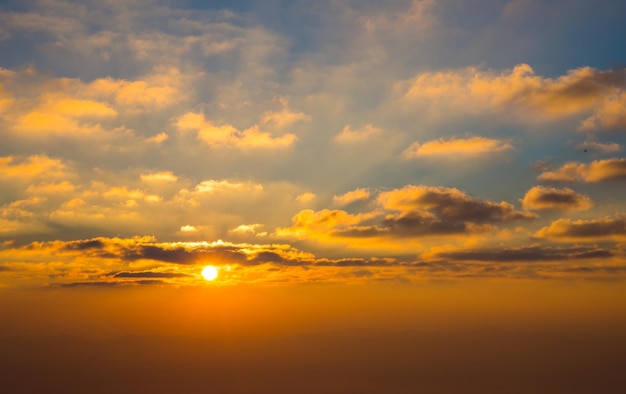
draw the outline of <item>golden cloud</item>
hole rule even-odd
[[[593,115],[583,121],[580,126],[579,129],[583,131],[594,131],[600,129],[614,130],[626,128],[626,92],[623,91],[618,94],[612,95],[604,99],[604,100],[595,110]]]
[[[521,202],[526,209],[535,210],[585,210],[592,207],[593,203],[588,196],[577,193],[571,189],[567,188],[558,189],[540,186],[534,186],[527,192]]]
[[[520,64],[511,69],[498,73],[492,70],[484,71],[471,67],[457,71],[429,72],[420,74],[411,80],[397,86],[402,102],[413,105],[418,104],[452,107],[470,113],[511,110],[518,115],[519,120],[524,121],[559,119],[597,111],[595,116],[585,121],[581,127],[588,128],[604,121],[609,125],[619,125],[622,121],[616,108],[622,108],[622,91],[626,85],[626,70],[615,70],[601,71],[588,67],[574,69],[555,79],[538,76],[528,64]],[[612,99],[618,94],[620,99]],[[528,112],[532,113],[533,117],[527,116]]]
[[[204,115],[190,112],[182,116],[177,120],[176,125],[180,131],[187,131],[192,130],[197,132],[198,139],[202,141],[211,147],[230,147],[244,150],[257,148],[266,149],[286,148],[292,145],[296,141],[296,136],[292,134],[287,134],[276,137],[269,133],[260,131],[256,125],[245,130],[241,131],[228,124],[218,126],[209,121],[205,120]]]
[[[544,181],[566,181],[570,182],[577,181],[582,181],[588,183],[592,183],[623,179],[626,178],[626,159],[616,159],[598,160],[587,164],[576,162],[570,162],[565,164],[557,170],[544,172],[536,178]]]
[[[141,180],[145,182],[174,182],[178,180],[178,177],[174,175],[171,171],[163,171],[159,172],[147,174],[140,175]]]
[[[455,188],[407,185],[403,188],[381,193],[378,197],[378,202],[385,208],[405,212],[413,212],[423,210],[433,211],[442,219],[448,221],[465,221],[479,223],[499,222],[520,219],[533,219],[537,216],[528,212],[516,211],[510,203],[504,202],[496,203],[471,197]]]
[[[340,205],[346,205],[359,200],[365,200],[369,198],[370,194],[369,190],[362,188],[360,188],[355,190],[351,191],[339,196],[333,196],[333,203]]]
[[[67,177],[69,173],[66,165],[61,160],[48,157],[47,155],[33,155],[26,158],[20,158],[13,156],[0,157],[0,177],[7,177],[11,178],[31,180],[35,178],[41,178],[54,179]]]
[[[342,143],[347,143],[365,140],[373,136],[381,134],[383,131],[382,129],[375,127],[370,124],[368,124],[356,130],[352,130],[349,125],[345,126],[340,133],[335,136],[335,141]]]
[[[443,138],[423,143],[416,142],[404,151],[403,156],[408,158],[429,157],[450,159],[465,158],[477,158],[492,153],[499,153],[512,150],[513,146],[509,143],[505,141],[480,137],[472,137],[468,138],[453,138],[447,139]]]
[[[582,220],[559,219],[553,222],[549,226],[543,227],[534,235],[539,238],[546,238],[558,240],[573,241],[585,241],[610,240],[623,241],[626,237],[626,220],[621,216],[612,217],[608,216],[602,219]]]

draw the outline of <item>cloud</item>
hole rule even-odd
[[[479,223],[493,223],[521,219],[533,219],[537,216],[528,212],[516,211],[511,203],[503,202],[497,203],[472,197],[455,188],[407,185],[403,188],[381,193],[378,197],[378,202],[385,208],[405,212],[411,212],[423,210],[433,211],[440,218],[447,221],[465,221]]]
[[[622,158],[620,159],[610,159],[594,161],[588,164],[576,162],[570,162],[565,164],[561,167],[554,171],[545,171],[536,178],[544,181],[568,181],[566,182],[582,181],[586,183],[595,183],[622,179],[626,179],[626,159]]]
[[[213,179],[203,181],[197,185],[194,190],[200,193],[213,193],[236,192],[248,191],[251,192],[258,192],[263,190],[263,185],[251,182],[232,182],[228,180],[211,180]]]
[[[365,200],[369,198],[370,194],[369,190],[363,188],[359,188],[339,196],[333,196],[333,202],[338,205],[347,205],[353,202],[361,200]]]
[[[26,157],[8,156],[0,157],[0,178],[26,179],[31,181],[38,178],[53,179],[64,178],[68,176],[69,170],[66,165],[62,160],[49,157],[42,153],[41,155],[33,155]]]
[[[317,196],[313,193],[309,192],[306,192],[301,194],[296,197],[296,200],[301,203],[306,203],[311,201],[315,199],[316,197]]]
[[[267,232],[263,231],[262,232],[256,231],[264,226],[258,223],[252,224],[242,224],[228,231],[233,234],[244,235],[251,235],[261,237],[267,236]]]
[[[568,188],[559,189],[540,186],[534,186],[527,192],[521,202],[526,209],[535,210],[585,210],[591,208],[593,204],[591,200],[588,196],[580,194]]]
[[[374,136],[382,133],[384,131],[381,129],[373,126],[370,124],[368,124],[356,130],[352,130],[348,124],[343,128],[341,132],[334,137],[335,141],[341,143],[354,143],[354,142],[366,140]]]
[[[482,70],[472,67],[454,71],[439,71],[422,73],[408,81],[398,84],[396,88],[400,95],[400,101],[411,108],[418,104],[437,109],[449,114],[448,109],[453,108],[464,113],[475,114],[511,111],[519,122],[535,122],[539,120],[552,120],[593,113],[601,114],[607,101],[611,102],[613,96],[620,93],[626,86],[626,69],[602,71],[587,67],[570,70],[566,74],[554,79],[536,75],[534,70],[528,64],[520,64],[511,69],[497,73],[493,70]],[[613,119],[610,124],[620,124],[621,121],[603,115],[602,119]],[[597,122],[593,119],[584,121],[583,125]]]
[[[261,123],[265,125],[279,127],[277,128],[282,128],[290,126],[298,122],[307,121],[311,120],[310,116],[302,112],[291,112],[289,109],[289,104],[287,99],[283,98],[279,98],[279,102],[283,107],[281,111],[266,111],[261,117]]]
[[[415,142],[403,152],[403,156],[407,158],[416,158],[420,157],[454,159],[463,158],[479,158],[489,154],[505,152],[513,149],[512,145],[505,141],[481,137],[459,138],[454,137],[449,139],[442,138],[424,143]]]
[[[597,152],[603,154],[608,154],[617,152],[621,150],[620,144],[616,143],[602,143],[595,141],[585,141],[578,145],[576,149],[586,151]]]
[[[401,245],[407,247],[406,240],[410,238],[417,240],[427,237],[436,241],[437,237],[461,234],[480,234],[494,230],[497,223],[504,223],[516,220],[530,220],[538,217],[530,212],[516,210],[511,204],[504,202],[498,203],[474,198],[456,189],[441,187],[407,185],[403,188],[380,193],[375,200],[382,209],[364,213],[352,214],[342,210],[323,209],[319,211],[307,210],[301,211],[292,218],[293,226],[286,228],[278,228],[274,234],[279,237],[293,237],[304,240],[315,239],[338,242],[348,242],[351,246],[371,248],[396,242],[395,249]],[[357,189],[355,195],[347,194],[346,201],[360,196],[361,192]],[[375,239],[380,242],[363,243],[358,240]],[[340,197],[340,201],[344,199],[345,195]]]
[[[141,180],[145,182],[174,182],[178,180],[177,176],[176,176],[170,171],[163,171],[159,172],[140,175]]]
[[[166,272],[144,271],[131,271],[133,272],[125,271],[121,271],[123,272],[118,272],[111,275],[115,278],[180,278],[189,277],[192,275],[182,273],[172,272]]]
[[[192,130],[197,132],[198,139],[207,145],[212,148],[227,147],[245,150],[252,149],[275,149],[286,148],[292,145],[296,141],[296,137],[293,133],[275,137],[269,133],[260,131],[258,126],[256,125],[242,131],[239,130],[229,124],[218,126],[209,121],[205,120],[203,114],[189,112],[180,117],[176,122],[176,126],[181,132]]]
[[[595,131],[600,129],[609,130],[622,130],[626,129],[626,92],[622,91],[621,92],[605,98],[601,104],[594,111],[593,115],[583,121],[580,126],[579,129],[583,131]]]
[[[449,252],[444,252],[436,254],[437,257],[458,261],[495,262],[525,262],[530,263],[548,261],[563,261],[581,259],[585,260],[590,259],[606,259],[612,257],[613,253],[608,250],[595,247],[585,246],[575,246],[568,248],[560,248],[549,246],[542,246],[534,245],[528,246],[493,249],[465,250]]]
[[[612,217],[608,216],[601,219],[580,220],[560,219],[553,222],[548,226],[542,228],[534,235],[539,238],[545,238],[558,240],[575,241],[614,240],[622,240],[626,239],[626,220],[621,216]]]

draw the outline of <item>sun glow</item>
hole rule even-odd
[[[202,275],[206,281],[211,281],[215,279],[216,279],[218,275],[218,271],[216,267],[212,266],[208,266],[204,267],[202,271]]]

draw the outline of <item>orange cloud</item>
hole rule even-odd
[[[604,99],[604,100],[595,110],[593,115],[583,121],[580,126],[579,129],[583,131],[594,131],[600,129],[616,130],[626,128],[626,92],[623,91],[618,94],[612,95]]]
[[[521,201],[523,206],[527,209],[536,210],[585,210],[591,208],[593,204],[591,200],[588,196],[580,194],[568,188],[559,189],[540,186],[533,186],[525,195]]]
[[[302,112],[291,112],[289,109],[288,100],[285,98],[280,98],[279,101],[282,106],[283,107],[281,111],[269,111],[264,113],[261,118],[261,123],[265,125],[281,128],[287,127],[298,122],[305,121],[310,121],[312,117]]]
[[[355,190],[348,192],[340,196],[333,196],[333,202],[339,205],[346,205],[351,203],[355,201],[368,199],[370,196],[370,192],[366,189],[360,188]]]
[[[626,221],[623,216],[612,217],[608,216],[602,219],[584,220],[559,219],[553,222],[549,226],[543,227],[534,235],[539,238],[546,238],[558,240],[577,241],[613,240],[622,241],[626,239]]]
[[[202,193],[215,193],[245,191],[263,191],[263,185],[250,182],[232,182],[228,180],[205,180],[200,183],[195,187],[195,191]]]
[[[453,188],[426,186],[417,186],[409,185],[404,188],[382,193],[378,197],[378,202],[385,208],[405,212],[412,212],[422,210],[430,210],[434,212],[441,218],[448,221],[465,221],[479,223],[498,222],[519,219],[532,219],[537,216],[528,212],[516,211],[510,203],[504,202],[496,203],[471,197],[457,189]]]
[[[174,182],[178,180],[178,177],[174,175],[171,171],[161,171],[161,172],[146,174],[142,174],[140,177],[142,181],[147,182]]]
[[[427,157],[444,158],[448,159],[465,158],[474,158],[481,157],[487,154],[504,152],[513,149],[512,145],[505,141],[481,137],[461,138],[453,138],[447,139],[442,138],[438,140],[429,141],[421,144],[417,141],[404,151],[403,156],[408,158]]]
[[[51,158],[46,155],[35,155],[19,160],[14,156],[0,157],[0,177],[7,177],[23,179],[31,179],[39,177],[46,178],[62,178],[68,176],[68,170],[65,164],[60,160]]]
[[[622,179],[626,178],[626,159],[611,159],[594,161],[588,164],[575,162],[570,162],[565,164],[555,171],[547,171],[539,175],[537,179],[545,181],[566,181],[570,182],[577,181],[582,181],[588,183],[594,183]]]
[[[143,111],[163,108],[185,99],[186,97],[182,88],[184,77],[177,68],[163,69],[158,68],[156,72],[141,79],[133,81],[129,81],[120,79],[114,79],[109,77],[98,79],[88,84],[86,88],[89,94],[98,97],[105,97],[113,101],[118,106],[126,111]]]
[[[296,200],[301,203],[306,203],[311,201],[315,199],[316,197],[317,196],[313,193],[309,192],[306,192],[301,194],[296,197]]]
[[[620,124],[621,118],[615,119],[612,115],[618,112],[613,108],[621,108],[621,98],[614,104],[611,97],[620,94],[626,85],[625,70],[615,70],[601,71],[588,67],[571,70],[566,74],[555,79],[538,76],[528,64],[519,64],[512,69],[498,73],[491,70],[484,71],[471,67],[457,71],[432,72],[422,73],[406,83],[399,84],[397,88],[401,96],[401,101],[407,104],[417,104],[450,107],[470,113],[499,112],[511,110],[518,115],[520,121],[536,121],[533,119],[558,119],[596,111],[600,114],[606,113],[583,123],[583,127],[601,122],[599,119],[611,119],[610,124]],[[528,117],[529,111],[534,117]]]
[[[383,130],[375,127],[370,124],[368,124],[356,130],[352,130],[349,125],[345,126],[340,133],[335,136],[335,141],[342,143],[347,143],[365,140],[373,136],[381,134]]]
[[[204,115],[196,113],[187,113],[179,118],[176,123],[179,130],[184,131],[192,130],[197,132],[198,139],[202,141],[211,147],[231,147],[244,150],[257,148],[266,149],[286,148],[292,145],[296,139],[295,135],[291,134],[287,134],[276,137],[269,133],[261,132],[256,125],[245,130],[241,131],[228,124],[218,126],[209,121],[205,120]]]

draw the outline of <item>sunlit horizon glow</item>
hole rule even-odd
[[[390,331],[413,338],[419,330],[473,332],[481,348],[490,337],[482,331],[582,332],[622,342],[618,328],[625,328],[626,248],[626,50],[625,2],[580,0],[503,0],[277,1],[117,0],[0,0],[0,317],[0,337],[45,335],[44,331],[102,339],[108,335],[194,335],[233,344],[237,338],[282,337],[312,335],[311,344],[324,343],[316,333],[351,337],[363,327],[376,347]],[[325,373],[327,386],[354,392],[439,392],[435,386],[388,386],[410,374],[400,367],[396,375],[366,373],[369,384],[337,384],[344,375]],[[333,357],[337,369],[362,366],[369,348],[358,345],[348,358]],[[225,383],[236,365],[244,356],[210,364]],[[419,366],[449,365],[451,357],[437,360],[435,347]],[[535,365],[541,348],[518,362]],[[64,375],[42,367],[42,374],[52,379]],[[402,366],[416,361],[394,353]],[[557,352],[544,365],[568,358]],[[560,376],[581,375],[570,365]],[[536,385],[520,392],[539,392]],[[227,383],[216,391],[231,392]],[[161,388],[140,386],[138,392]]]

